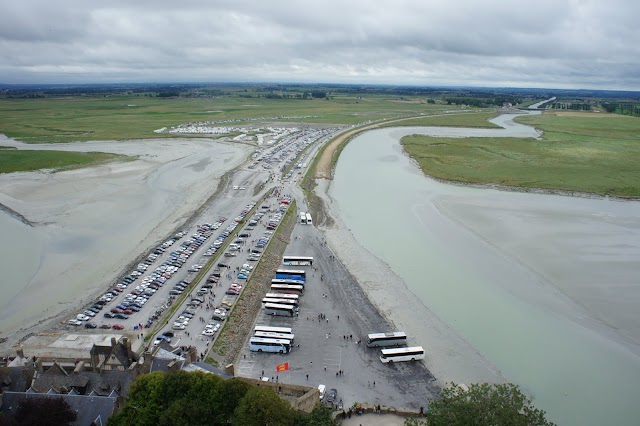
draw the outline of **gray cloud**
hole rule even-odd
[[[397,0],[393,2],[369,0],[279,1],[178,1],[160,0],[91,2],[84,0],[0,0],[0,83],[154,81],[272,81],[339,82],[441,85],[510,85],[528,87],[566,87],[640,89],[640,42],[634,21],[640,14],[640,2],[629,0],[537,0],[533,2],[457,0]]]

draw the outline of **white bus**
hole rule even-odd
[[[282,298],[276,298],[266,297],[262,299],[262,301],[263,305],[267,303],[282,304],[287,305],[291,305],[297,308],[298,308],[298,302],[297,300]]]
[[[304,286],[299,284],[271,284],[270,290],[273,292],[291,293],[301,295],[303,295],[304,291]]]
[[[291,305],[280,304],[272,303],[267,303],[263,305],[268,315],[293,317],[297,310],[295,306]]]
[[[249,342],[251,351],[260,352],[271,352],[278,353],[282,354],[289,353],[291,349],[291,342],[288,340],[268,338],[256,337],[251,337]]]
[[[254,334],[255,337],[267,338],[285,340],[289,340],[292,347],[294,344],[294,335],[292,334],[276,333],[272,332],[256,331]]]
[[[310,214],[310,213],[307,212],[306,215],[306,221],[308,225],[312,225],[312,218]]]
[[[305,285],[305,282],[299,279],[272,279],[271,282],[273,284],[290,284]]]
[[[303,224],[307,224],[307,221],[306,212],[300,212],[300,223]]]
[[[266,293],[265,296],[267,298],[273,298],[288,299],[298,301],[300,296],[296,294],[278,293]]]
[[[303,284],[306,280],[306,271],[302,270],[277,269],[275,275],[275,279],[284,279],[301,281]]]
[[[382,349],[380,357],[381,362],[386,363],[390,363],[404,361],[412,361],[424,359],[425,353],[423,347],[419,346],[420,347],[410,347],[387,349]]]
[[[277,333],[288,334],[292,334],[292,328],[286,327],[276,327],[261,325],[256,325],[254,328],[254,332],[258,332],[259,331]]]
[[[284,256],[283,259],[283,264],[289,266],[312,266],[313,262],[313,257],[297,256]]]
[[[369,334],[367,340],[367,347],[380,347],[401,346],[405,346],[407,343],[407,335],[403,332],[393,332],[389,333],[379,333]]]

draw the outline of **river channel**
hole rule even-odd
[[[535,130],[511,122],[512,115],[499,117],[502,130],[439,128],[391,128],[369,131],[352,140],[341,153],[329,194],[338,207],[341,221],[365,249],[387,264],[421,302],[493,365],[507,380],[521,386],[534,400],[535,405],[547,411],[549,418],[561,425],[636,425],[640,377],[640,318],[637,314],[640,297],[640,203],[540,194],[519,193],[441,183],[426,177],[404,153],[398,141],[402,136],[419,133],[448,136],[539,136]],[[406,332],[429,351],[430,341],[419,341],[420,327],[408,325]],[[439,377],[443,383],[453,378]],[[421,312],[410,312],[417,318]]]

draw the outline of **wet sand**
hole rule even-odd
[[[417,296],[410,291],[403,280],[383,261],[368,251],[357,241],[341,219],[340,206],[329,196],[331,180],[318,180],[317,194],[323,199],[334,222],[331,227],[322,229],[331,248],[338,256],[352,275],[358,279],[359,283],[372,302],[380,311],[397,329],[406,331],[411,337],[410,342],[423,342],[428,354],[424,361],[428,369],[434,374],[440,386],[445,386],[447,382],[465,383],[476,382],[505,382],[503,375],[474,348],[430,310]]]
[[[3,296],[0,306],[0,335],[10,339],[0,347],[5,350],[23,335],[51,326],[55,321],[48,321],[71,309],[76,309],[106,289],[140,253],[160,242],[181,225],[215,192],[223,174],[242,164],[254,149],[249,145],[227,143],[205,139],[167,139],[136,141],[101,141],[64,144],[26,145],[2,136],[0,143],[26,149],[112,152],[139,157],[136,161],[103,165],[58,173],[38,172],[15,173],[0,175],[0,203],[21,214],[35,226],[31,227],[4,213],[0,225],[19,241],[2,243],[0,265],[13,273],[11,282],[3,281],[0,285]]]

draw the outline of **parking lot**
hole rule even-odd
[[[368,333],[395,331],[371,304],[358,284],[323,242],[321,233],[313,226],[297,224],[285,255],[312,256],[314,260],[313,267],[296,265],[295,269],[304,269],[308,272],[304,295],[300,299],[299,316],[291,318],[268,315],[263,311],[259,312],[255,324],[292,328],[295,339],[294,349],[288,354],[260,353],[251,351],[246,343],[236,365],[236,375],[258,378],[262,376],[282,382],[313,386],[324,384],[328,392],[332,387],[338,391],[338,402],[341,398],[345,407],[357,402],[379,403],[398,407],[418,409],[436,394],[438,390],[433,377],[422,362],[385,364],[379,360],[380,350],[366,347],[366,337]],[[276,365],[289,362],[289,371],[282,373],[276,372]]]

